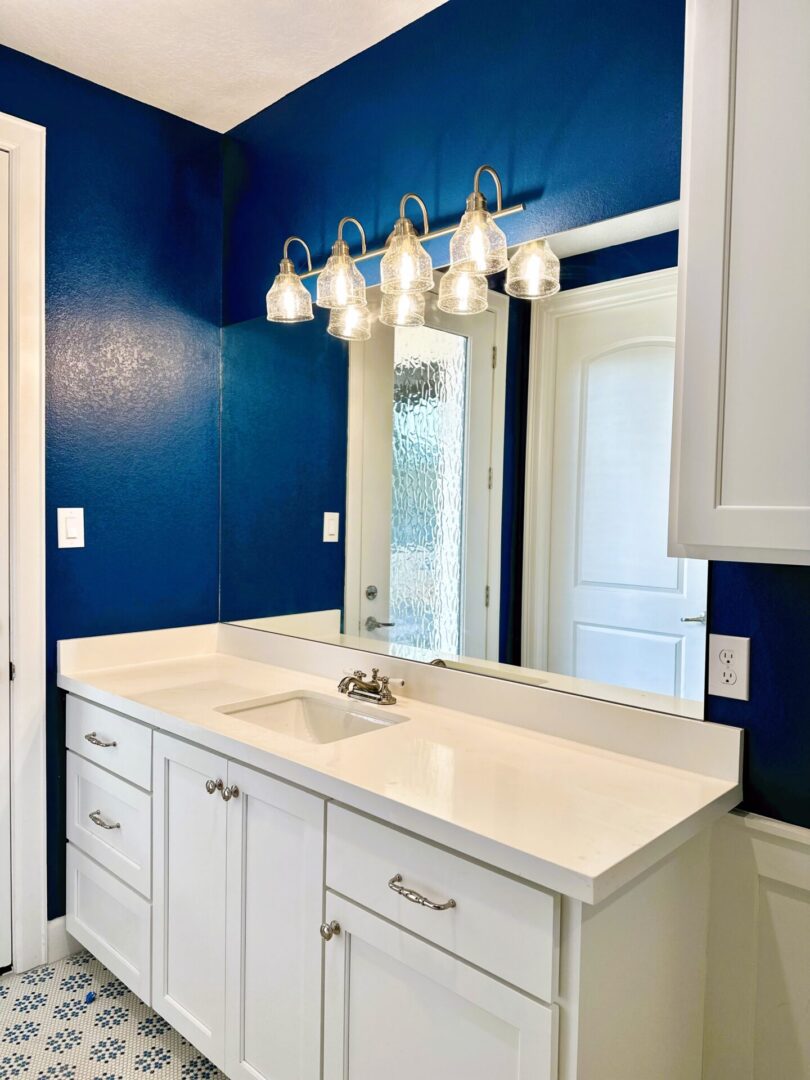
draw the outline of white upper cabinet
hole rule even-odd
[[[810,262],[806,249],[810,230],[810,3],[800,0],[688,0],[687,25],[683,185],[684,218],[681,235],[678,350],[670,537],[670,553],[734,560],[810,564]]]

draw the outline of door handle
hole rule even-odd
[[[381,622],[371,615],[365,620],[365,629],[368,631],[373,631],[381,628],[392,627],[396,624],[393,622]]]
[[[701,624],[705,625],[707,621],[707,616],[705,611],[700,614],[695,616],[681,617],[680,621],[683,623],[697,624]]]

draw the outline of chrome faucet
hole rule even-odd
[[[379,676],[379,668],[373,668],[370,681],[364,672],[358,669],[351,674],[343,677],[338,684],[338,691],[354,699],[369,701],[382,705],[396,704],[396,699],[391,692],[389,684],[389,676]]]

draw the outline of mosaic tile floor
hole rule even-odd
[[[82,952],[55,964],[43,966],[21,974],[0,977],[0,1080],[146,1080],[225,1080],[223,1074],[88,953]],[[92,991],[96,996],[92,1003],[85,1000]]]

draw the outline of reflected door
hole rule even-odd
[[[548,666],[551,671],[652,692],[696,699],[703,697],[707,563],[667,556],[667,529],[674,375],[675,271],[657,288],[638,278],[594,289],[591,303],[586,289],[561,296],[559,304],[574,306],[556,325],[556,386],[549,578]]]
[[[378,323],[371,341],[352,347],[351,398],[361,422],[351,425],[349,473],[350,483],[347,563],[356,569],[347,573],[346,633],[434,654],[486,656],[497,649],[497,614],[494,608],[500,528],[500,493],[493,486],[493,412],[497,407],[493,361],[496,335],[496,313],[486,312],[472,320],[446,315],[429,302],[425,327],[390,328]]]

